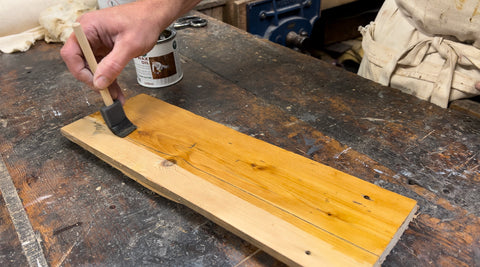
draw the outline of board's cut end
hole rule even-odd
[[[127,136],[137,128],[127,117],[123,109],[121,102],[115,100],[113,104],[109,106],[105,106],[101,108],[101,114],[106,123],[108,127],[115,135],[123,138]]]
[[[400,238],[407,229],[409,226],[410,222],[412,222],[416,216],[419,207],[417,203],[418,202],[411,199],[412,202],[413,200],[413,206],[410,210],[410,212],[406,217],[404,221],[400,226],[395,234],[377,261],[373,266],[376,267],[381,267],[386,258],[397,243],[400,239]]]

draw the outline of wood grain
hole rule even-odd
[[[238,28],[246,31],[247,29],[247,14],[246,5],[251,2],[256,2],[256,0],[229,0],[226,5],[226,7],[225,22],[226,22]]]
[[[326,263],[333,265],[367,266],[380,264],[408,225],[417,207],[415,201],[384,189],[327,166],[246,135],[149,96],[138,95],[127,102],[124,108],[130,119],[138,126],[138,130],[124,139],[112,135],[97,112],[62,128],[62,133],[69,139],[83,147],[145,186],[160,194],[176,200],[193,209],[288,264],[310,266]]]

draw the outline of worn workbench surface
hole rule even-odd
[[[184,72],[184,79],[175,85],[161,89],[148,89],[137,85],[134,66],[129,64],[119,80],[128,97],[141,93],[149,94],[237,130],[338,169],[418,201],[420,208],[419,213],[385,261],[384,266],[480,266],[480,119],[449,109],[442,109],[393,89],[386,88],[318,60],[251,36],[219,22],[211,21],[207,28],[180,30],[179,36]],[[0,54],[0,151],[2,158],[0,165],[2,196],[0,200],[0,265],[20,266],[44,260],[51,266],[96,264],[121,266],[146,265],[179,266],[278,266],[283,265],[266,254],[187,208],[156,195],[61,136],[59,128],[98,110],[102,104],[99,95],[74,79],[67,70],[59,55],[60,45],[40,42],[26,53]],[[22,226],[15,230],[13,222]]]

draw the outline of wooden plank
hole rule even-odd
[[[246,7],[247,3],[258,1],[259,0],[229,0],[226,5],[225,22],[236,27],[245,31],[247,30],[247,14]]]
[[[415,201],[319,163],[241,133],[149,96],[139,95],[128,100],[124,108],[130,120],[138,126],[138,130],[123,139],[113,135],[104,124],[99,112],[88,116],[62,128],[62,134],[150,189],[182,203],[257,246],[285,263],[293,265],[316,266],[320,263],[331,265],[365,266],[378,265],[382,262],[408,225],[418,207]]]
[[[197,10],[203,10],[209,8],[220,7],[225,5],[227,1],[228,0],[202,0],[196,5],[194,9]]]
[[[202,0],[201,2],[196,5],[194,9],[206,15],[219,20],[223,21],[224,19],[223,11],[226,6],[226,4],[227,0]]]
[[[356,1],[358,0],[321,0],[321,10],[327,9],[335,7],[346,4]]]
[[[201,10],[197,10],[200,12],[210,17],[214,18],[218,20],[223,21],[223,7],[215,7],[206,9]]]

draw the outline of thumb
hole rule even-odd
[[[133,57],[127,50],[126,52],[125,46],[121,46],[120,44],[116,44],[111,52],[106,56],[99,62],[95,73],[93,79],[93,84],[95,88],[99,89],[103,89],[108,88],[119,75],[128,63]]]

